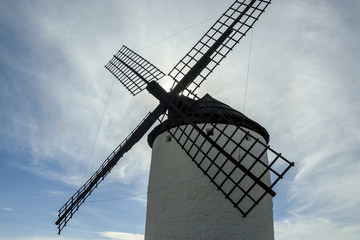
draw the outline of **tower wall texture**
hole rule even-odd
[[[153,144],[152,157],[148,190],[145,239],[150,240],[201,239],[205,240],[218,239],[245,240],[274,240],[272,198],[268,195],[252,210],[246,218],[226,200],[224,196],[210,181],[186,154],[175,140],[171,138],[168,132],[163,132],[156,137]],[[250,151],[257,156],[264,148],[259,143]],[[243,128],[261,141],[265,142],[264,138],[259,134],[251,130]],[[262,179],[266,184],[270,183],[270,175],[266,174]],[[242,144],[245,148],[250,146],[252,140],[250,139]],[[240,151],[233,154],[234,159],[238,159],[242,152]],[[233,137],[239,141],[243,137],[240,133]],[[267,164],[266,153],[261,160]],[[245,159],[242,164],[252,164]],[[213,138],[217,137],[215,132]],[[231,126],[228,131],[232,131]]]

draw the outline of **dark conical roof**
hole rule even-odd
[[[192,105],[192,110],[191,115],[193,119],[192,120],[196,123],[203,123],[211,121],[211,118],[215,120],[212,122],[224,123],[229,123],[231,120],[231,123],[241,127],[245,127],[258,133],[264,138],[267,143],[269,142],[269,135],[266,129],[259,124],[254,121],[250,119],[240,112],[221,102],[213,98],[207,93],[204,97],[196,101],[191,99],[186,98],[182,99]],[[184,120],[181,120],[181,117],[174,112],[169,109],[169,114],[168,119],[153,129],[148,136],[148,144],[152,147],[154,141],[157,136],[167,130],[174,127],[187,124],[189,123]],[[219,116],[221,120],[219,122]]]

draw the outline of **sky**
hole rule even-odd
[[[107,156],[137,125],[143,117],[157,105],[157,101],[146,91],[134,97],[103,67],[124,44],[134,50],[166,73],[183,57],[233,1],[197,0],[145,0],[89,1],[1,0],[0,8],[0,240],[58,239],[69,240],[91,239],[104,240],[144,240],[146,205],[146,195],[151,153],[145,137],[121,159],[116,167],[81,207],[59,237],[55,223],[58,210],[65,202],[97,169]],[[320,240],[360,240],[360,148],[360,93],[360,67],[360,17],[357,11],[360,7],[359,0],[274,0],[252,30],[236,47],[201,87],[198,92],[200,96],[206,93],[242,112],[265,127],[270,134],[270,146],[297,164],[275,188],[274,209],[275,240],[315,239]],[[168,78],[160,82],[165,87]]]

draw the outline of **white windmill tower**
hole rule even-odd
[[[107,175],[125,153],[131,149],[147,132],[158,119],[161,123],[149,134],[149,142],[153,149],[149,183],[146,235],[146,240],[177,239],[273,239],[272,206],[271,196],[276,196],[273,187],[294,164],[283,157],[268,146],[269,136],[264,128],[237,111],[207,95],[199,99],[195,91],[250,29],[270,3],[270,0],[236,0],[229,8],[174,68],[168,75],[175,81],[169,93],[156,82],[166,74],[124,45],[105,67],[134,95],[146,89],[160,101],[159,105],[143,119],[140,123],[109,156],[100,167],[90,178],[64,205],[59,211],[59,217],[56,223],[60,232],[86,199]]]
[[[246,218],[228,203],[220,193],[216,192],[217,186],[221,187],[232,199],[244,197],[238,205],[244,212],[250,209],[258,198],[264,193],[260,187],[255,187],[245,194],[252,186],[254,182],[223,156],[215,157],[219,152],[213,149],[205,139],[197,134],[190,124],[183,121],[181,117],[175,114],[153,129],[148,138],[149,145],[153,148],[147,200],[147,210],[145,240],[160,239],[235,239],[274,240],[272,199],[270,195],[266,196]],[[241,113],[214,99],[208,94],[192,104],[192,111],[196,112],[196,124],[205,131],[210,138],[215,140],[221,146],[244,166],[257,176],[263,175],[260,180],[270,187],[270,175],[265,166],[268,166],[267,154],[263,151],[269,140],[269,135],[264,128]],[[188,156],[171,134],[166,129],[175,134],[185,148],[192,151],[192,157]],[[214,180],[214,186],[204,174],[205,169],[207,176]],[[223,136],[231,136],[231,141],[227,142],[229,138]],[[196,164],[191,163],[193,158]],[[202,152],[196,153],[201,148]],[[199,166],[203,171],[199,171]]]
[[[146,230],[145,234],[146,240],[159,239],[246,239],[259,240],[274,239],[272,204],[272,197],[268,194],[251,213],[244,219],[237,209],[232,207],[228,202],[224,203],[224,196],[217,192],[215,187],[198,167],[205,169],[210,178],[233,198],[243,195],[252,185],[253,181],[249,179],[230,162],[223,157],[216,157],[217,151],[211,150],[211,145],[198,135],[188,123],[182,121],[181,116],[174,116],[159,125],[150,133],[148,140],[153,149],[152,154],[147,203]],[[221,146],[244,166],[249,169],[252,163],[251,172],[258,176],[262,175],[268,164],[267,154],[263,152],[270,136],[264,128],[241,113],[214,99],[209,94],[192,104],[195,112],[200,113],[196,120],[196,124],[205,130],[208,136],[212,139],[221,138],[216,142]],[[183,145],[187,141],[186,149],[193,148],[193,156],[200,148],[205,152],[194,155],[196,165],[192,163],[191,159],[166,129],[170,128],[170,132],[177,132],[178,136],[184,133],[178,130],[179,125],[188,136],[183,136],[181,141]],[[263,193],[262,189],[254,187],[238,206],[245,211],[253,206],[253,199],[258,199]],[[268,171],[260,178],[266,185],[270,186],[270,175]],[[217,125],[209,124],[209,115]],[[229,139],[220,135],[231,136],[231,142],[226,143]],[[230,192],[235,185],[233,181],[237,181],[237,185],[231,193]],[[217,159],[213,162],[209,159]],[[256,143],[257,140],[263,144]]]

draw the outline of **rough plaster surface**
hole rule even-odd
[[[145,240],[194,239],[206,240],[219,239],[246,240],[274,240],[272,198],[268,195],[254,208],[246,218],[243,218],[239,211],[233,207],[202,172],[191,160],[174,140],[167,142],[169,134],[166,132],[159,135],[155,140],[153,147],[148,192]],[[261,136],[251,131],[251,133],[261,138]],[[267,176],[269,182],[271,177]]]

